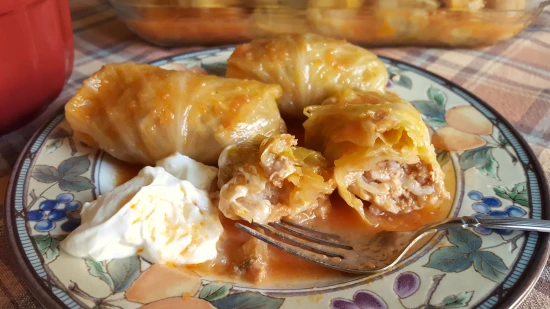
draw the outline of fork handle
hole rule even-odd
[[[474,227],[480,226],[480,227],[496,229],[516,230],[529,231],[543,232],[550,233],[550,220],[544,220],[523,218],[509,217],[495,217],[484,216],[480,217],[463,217],[463,220],[470,220],[474,221]]]
[[[425,227],[424,231],[432,229],[438,231],[450,229],[471,228],[482,227],[496,229],[517,230],[528,231],[545,232],[550,233],[550,220],[545,220],[510,217],[494,217],[484,216],[480,217],[467,216],[451,218]]]

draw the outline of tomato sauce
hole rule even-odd
[[[297,257],[271,246],[268,247],[268,265],[265,280],[259,283],[250,282],[240,279],[236,276],[235,269],[246,258],[240,249],[251,238],[248,234],[235,227],[235,221],[226,218],[220,214],[220,219],[224,228],[224,234],[218,243],[218,255],[216,259],[197,265],[183,267],[196,273],[202,277],[215,280],[224,280],[238,283],[247,286],[276,287],[287,287],[292,286],[301,287],[321,282],[336,282],[352,278],[356,275],[346,274]],[[383,230],[398,231],[409,231],[420,227],[426,224],[447,218],[450,214],[455,194],[456,180],[455,172],[452,164],[448,163],[442,167],[445,177],[445,187],[452,197],[437,208],[428,207],[405,214],[384,214],[376,217],[376,227],[362,220],[359,214],[342,199],[335,190],[330,199],[332,207],[325,218],[315,218],[303,224],[307,226],[324,232],[337,234],[346,238],[363,237]],[[117,168],[116,186],[121,184],[138,173],[137,166],[121,163]],[[303,137],[303,128],[298,124],[292,124],[287,127],[288,131],[298,137]],[[416,246],[416,251],[430,240],[426,239]]]

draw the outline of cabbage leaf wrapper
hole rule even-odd
[[[263,84],[259,82],[224,78],[204,74],[197,71],[183,71],[167,70],[146,64],[122,63],[105,65],[85,81],[80,89],[65,106],[66,118],[74,131],[74,135],[87,144],[100,148],[122,161],[152,165],[157,161],[177,152],[205,164],[215,165],[221,152],[226,146],[253,139],[258,134],[269,136],[286,131],[275,100],[281,96],[282,91],[280,86]]]
[[[309,119],[304,123],[305,133],[305,145],[309,148],[321,151],[327,160],[334,163],[334,176],[340,196],[362,216],[363,220],[373,223],[367,217],[386,213],[397,214],[407,213],[427,206],[438,207],[442,201],[450,196],[444,186],[444,174],[436,159],[435,150],[430,141],[429,132],[419,113],[412,105],[393,93],[369,92],[358,92],[347,90],[324,101],[322,105],[308,107],[303,111]]]
[[[227,147],[220,156],[219,162],[218,185],[220,189],[219,198],[219,209],[229,219],[260,223],[274,222],[286,217],[294,221],[301,222],[317,217],[324,218],[330,206],[329,196],[334,190],[336,186],[332,178],[332,172],[328,163],[319,152],[296,146],[298,142],[290,133],[267,138],[260,136],[254,141]]]
[[[372,52],[344,41],[325,37],[313,34],[289,34],[266,39],[260,39],[238,46],[228,60],[227,77],[256,80],[266,83],[279,84],[283,90],[283,96],[278,100],[279,108],[283,117],[296,118],[303,118],[303,107],[320,104],[326,98],[348,88],[362,91],[383,90],[388,82],[388,74],[385,64]]]

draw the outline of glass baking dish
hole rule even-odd
[[[130,29],[146,40],[159,45],[168,46],[193,44],[210,45],[237,43],[281,33],[303,33],[310,32],[332,37],[341,38],[357,44],[368,46],[414,45],[418,46],[471,47],[490,45],[509,39],[527,27],[550,1],[532,0],[261,0],[110,0],[120,17]]]

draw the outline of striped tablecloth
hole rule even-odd
[[[493,106],[519,130],[530,144],[543,166],[546,176],[550,180],[550,10],[546,9],[534,24],[515,38],[503,44],[476,50],[452,50],[413,48],[387,48],[374,50],[379,54],[408,62],[443,76],[469,90]],[[3,203],[10,170],[23,146],[39,124],[48,118],[67,101],[78,88],[83,80],[105,63],[129,61],[144,62],[181,52],[195,50],[201,47],[173,48],[159,48],[142,41],[126,28],[106,1],[98,0],[74,0],[70,2],[75,44],[75,57],[74,72],[61,95],[42,116],[18,131],[0,138],[0,308],[19,308],[32,309],[41,307],[17,276],[3,233],[4,222]],[[536,287],[520,308],[550,308],[550,262]]]

